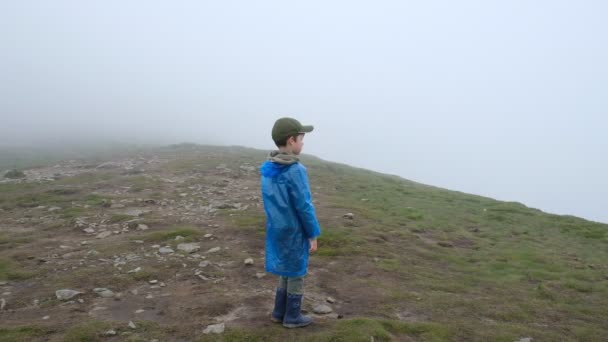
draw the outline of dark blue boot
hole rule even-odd
[[[301,309],[302,295],[287,293],[287,302],[285,315],[283,321],[283,326],[288,328],[292,328],[303,327],[308,325],[312,323],[312,319],[309,317],[301,314]]]
[[[271,319],[273,322],[282,323],[286,311],[287,291],[285,288],[277,288],[276,292],[275,301],[275,306],[273,311],[271,315]]]

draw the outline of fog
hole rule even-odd
[[[292,116],[316,129],[305,137],[304,152],[329,160],[393,174],[430,185],[522,203],[551,213],[568,214],[608,223],[608,158],[606,154],[608,118],[608,5],[601,1],[330,1],[287,2],[283,1],[48,1],[5,1],[0,6],[0,144],[46,144],[53,142],[111,141],[173,143],[186,141],[209,144],[240,145],[269,150],[274,148],[269,132],[278,117]]]

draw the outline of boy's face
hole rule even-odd
[[[304,136],[304,134],[301,134],[296,137],[290,137],[287,142],[288,145],[290,149],[293,154],[298,155],[300,154],[304,144],[303,142]]]

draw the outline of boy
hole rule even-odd
[[[293,328],[306,326],[312,323],[312,319],[301,314],[300,310],[303,296],[303,279],[307,271],[309,253],[314,253],[317,249],[317,238],[320,234],[320,228],[312,201],[306,169],[299,161],[298,156],[302,150],[304,134],[312,131],[314,126],[304,126],[298,121],[292,118],[281,118],[276,121],[272,130],[272,137],[279,150],[271,151],[268,160],[261,165],[261,187],[267,221],[266,228],[266,246],[265,263],[266,271],[279,276],[279,284],[276,291],[275,306],[270,319],[278,323],[282,322],[284,327]]]

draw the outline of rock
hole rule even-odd
[[[108,330],[103,333],[103,335],[108,336],[113,336],[117,335],[116,331],[112,329]]]
[[[182,243],[177,246],[177,248],[178,250],[183,251],[187,253],[192,253],[197,251],[200,250],[200,245],[195,243]]]
[[[96,238],[101,239],[105,238],[113,234],[112,233],[111,231],[106,231],[99,233],[96,237]]]
[[[533,338],[527,337],[523,338],[519,339],[521,340],[514,341],[517,342],[530,342],[534,339]]]
[[[47,210],[50,212],[51,212],[63,209],[60,207],[54,206],[52,207],[51,207]]]
[[[328,303],[333,303],[331,304],[335,303],[336,300],[332,297],[327,297],[326,300]]]
[[[0,301],[0,312],[2,309],[3,311],[6,305],[6,300],[3,298],[1,298]]]
[[[211,262],[204,260],[206,261],[202,261],[201,264],[200,262],[198,266],[201,267],[207,267],[210,263]]]
[[[41,319],[46,320],[50,319],[50,316],[46,315],[48,316],[45,316]]]
[[[166,285],[164,282],[160,282],[159,286],[161,287],[165,287]]]
[[[159,249],[159,253],[162,254],[169,254],[174,253],[174,250],[168,247],[163,247]]]
[[[222,249],[219,247],[215,247],[210,249],[205,253],[215,253],[220,251]]]
[[[255,274],[256,278],[260,279],[266,276],[266,274],[264,273],[259,272]]]
[[[452,243],[448,242],[440,241],[442,242],[438,242],[437,244],[442,247],[450,248],[454,247]]]
[[[63,290],[58,290],[56,291],[56,295],[57,299],[62,300],[68,300],[82,293],[82,292],[77,291],[68,289],[61,289]]]
[[[150,279],[149,284],[157,284],[158,282],[158,280],[151,280]]]
[[[205,234],[204,237],[205,238],[209,238],[213,236],[213,234],[207,233],[209,234]]]
[[[221,324],[216,324],[207,326],[203,331],[204,334],[211,334],[209,333],[219,334],[223,333],[225,329],[225,324],[223,323],[219,323]]]
[[[175,241],[180,241],[186,239],[182,236],[179,235],[175,237]]]
[[[106,298],[111,298],[115,296],[114,292],[106,288],[96,288],[92,290],[101,297]]]
[[[353,218],[354,220],[354,214],[352,213],[348,213],[346,214],[345,215],[344,213],[343,218],[352,220]]]
[[[142,313],[146,311],[142,309],[139,309],[134,312],[137,314]]]
[[[96,232],[95,231],[93,228],[92,228],[87,228],[83,229],[83,232],[91,234]]]
[[[128,325],[131,329],[135,329],[137,328],[135,324],[131,321],[129,321]]]
[[[125,208],[125,205],[124,204],[116,203],[117,204],[113,204],[109,207],[114,209],[117,208]]]
[[[0,286],[4,286],[8,284],[8,282],[4,281],[0,281]]]
[[[141,271],[142,268],[140,267],[138,267],[134,269],[127,272],[128,273],[136,273],[140,271]]]
[[[254,262],[252,258],[248,258],[244,260],[244,264],[247,265],[253,265]]]
[[[149,227],[147,225],[143,224],[138,224],[137,226],[137,230],[141,230],[144,231],[149,229]]]
[[[313,312],[317,314],[327,314],[332,312],[333,310],[328,306],[324,304],[318,304],[320,305],[316,305],[313,309]]]

